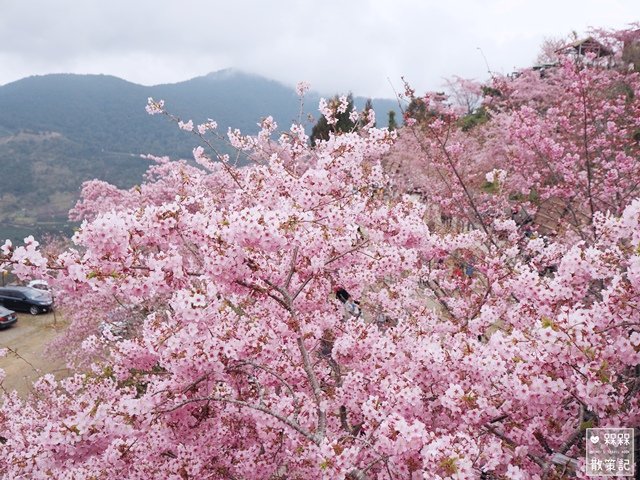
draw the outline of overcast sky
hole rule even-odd
[[[454,75],[481,80],[487,77],[487,67],[483,55],[493,71],[504,73],[532,64],[543,38],[563,36],[574,30],[581,34],[591,27],[621,28],[640,20],[640,0],[338,0],[199,0],[166,1],[162,0],[0,0],[0,85],[31,75],[59,72],[112,74],[145,85],[176,82],[225,68],[232,67],[266,76],[293,86],[299,80],[309,81],[314,89],[326,95],[350,90],[361,96],[394,97],[390,82],[399,89],[403,75],[420,91],[442,87],[445,79]]]

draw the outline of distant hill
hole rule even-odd
[[[149,116],[145,110],[147,98],[164,99],[169,110],[180,117],[201,123],[211,118],[217,121],[221,132],[226,132],[228,127],[238,128],[247,133],[256,133],[259,120],[271,114],[283,130],[299,117],[298,99],[293,89],[272,80],[234,70],[224,70],[183,82],[148,87],[131,83],[113,76],[58,74],[29,77],[0,87],[0,163],[2,170],[0,177],[0,238],[20,239],[28,232],[39,234],[64,230],[67,234],[71,227],[66,221],[66,214],[77,198],[82,182],[94,178],[108,181],[120,187],[129,187],[140,182],[148,163],[138,155],[147,153],[189,158],[198,141],[195,137],[179,130],[165,118]],[[395,100],[373,99],[379,125],[386,126],[388,110],[397,109]],[[305,98],[305,111],[317,117],[318,93],[310,93]],[[362,110],[366,98],[355,97],[356,106]]]

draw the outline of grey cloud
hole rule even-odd
[[[447,2],[412,0],[325,0],[282,0],[270,2],[255,0],[216,1],[188,0],[181,2],[144,0],[140,1],[0,0],[0,85],[28,75],[52,72],[107,73],[140,83],[149,84],[179,81],[222,68],[233,67],[255,72],[291,84],[303,79],[311,82],[314,88],[324,93],[352,90],[362,95],[393,96],[387,79],[398,85],[403,74],[419,89],[440,88],[444,78],[455,74],[473,78],[486,78],[486,67],[479,46],[493,69],[502,72],[530,64],[543,37],[564,35],[572,30],[584,31],[588,26],[621,27],[638,19],[640,11],[636,0],[611,0],[605,4],[596,0],[569,0],[562,2],[547,0],[462,0]]]

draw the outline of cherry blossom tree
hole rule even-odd
[[[565,67],[577,89],[595,96],[575,97],[571,112],[587,112],[587,117],[519,105],[512,108],[496,105],[490,124],[463,132],[456,112],[440,98],[423,97],[430,112],[424,124],[410,122],[399,134],[365,124],[358,132],[335,132],[311,148],[303,127],[297,123],[281,134],[272,118],[264,119],[255,138],[231,129],[225,137],[252,165],[237,169],[216,147],[222,137],[213,120],[201,125],[171,116],[162,102],[149,99],[148,112],[165,116],[198,139],[193,162],[155,158],[143,185],[124,191],[97,181],[87,183],[72,216],[83,221],[69,248],[55,257],[43,255],[33,237],[17,247],[6,241],[0,251],[2,266],[22,276],[48,276],[72,324],[63,344],[72,345],[79,360],[74,375],[59,380],[48,374],[36,382],[29,399],[8,392],[0,409],[1,474],[6,478],[333,479],[455,478],[553,479],[572,473],[583,479],[584,430],[589,426],[633,426],[640,422],[640,202],[628,177],[607,183],[607,167],[631,172],[634,168],[627,140],[635,121],[635,101],[600,96],[585,86],[602,76]],[[524,234],[509,208],[534,186],[540,195],[561,195],[587,208],[588,222],[573,225],[582,237],[560,232],[556,239]],[[389,159],[399,147],[415,173],[426,172],[420,196],[408,194],[406,170],[389,171]],[[564,174],[551,185],[547,170],[527,166],[526,160],[543,162],[525,148],[557,153],[551,166]],[[466,221],[471,229],[443,231],[431,221],[434,209]],[[345,308],[335,292],[348,292],[358,308]],[[330,125],[338,112],[325,102],[321,111]],[[124,321],[126,333],[111,327]]]
[[[638,194],[638,179],[640,174],[639,147],[636,136],[640,128],[640,78],[638,74],[614,69],[585,68],[568,60],[554,71],[537,80],[538,83],[549,83],[557,94],[549,97],[537,105],[527,101],[516,109],[502,108],[492,122],[488,152],[508,173],[507,188],[529,200],[534,211],[553,199],[562,204],[567,225],[583,237],[595,233],[583,227],[594,224],[594,215],[598,212],[611,212],[619,216],[630,200]],[[520,84],[518,79],[509,86],[515,90],[524,90],[532,78],[527,78]]]
[[[447,214],[473,221],[477,227],[486,227],[484,217],[493,218],[507,208],[524,209],[533,217],[540,211],[539,224],[547,232],[560,228],[572,230],[575,236],[585,239],[594,235],[594,217],[598,212],[619,214],[638,193],[640,173],[640,153],[638,139],[640,128],[640,75],[621,64],[616,68],[603,68],[566,56],[561,64],[543,71],[530,69],[520,72],[514,77],[496,77],[485,87],[484,110],[491,121],[469,128],[456,108],[457,100],[444,101],[436,95],[428,95],[419,100],[409,87],[405,93],[406,99],[429,104],[431,115],[413,122],[408,109],[410,128],[400,135],[401,147],[394,150],[387,158],[388,171],[399,176],[399,180],[405,191],[418,191]],[[602,44],[612,46],[628,37],[619,32],[603,34]],[[499,169],[507,173],[499,183],[486,180],[486,174],[494,169]],[[470,95],[477,91],[477,86],[470,86]]]

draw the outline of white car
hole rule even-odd
[[[48,282],[46,280],[38,279],[37,280],[33,280],[28,283],[27,286],[33,288],[35,288],[39,290],[49,291],[50,289]]]

